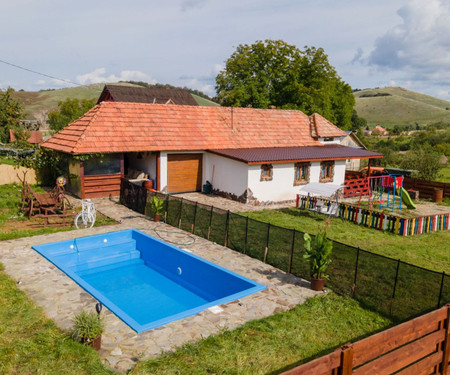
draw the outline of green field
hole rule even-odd
[[[448,183],[450,183],[450,166],[448,163],[446,166],[439,171],[440,176],[437,179],[437,181]]]
[[[417,122],[421,125],[427,125],[431,123],[441,121],[450,122],[450,102],[430,96],[397,87],[385,87],[387,88],[367,89],[358,91],[354,93],[356,101],[355,108],[359,116],[364,117],[367,121],[369,126],[374,126],[378,124],[389,128],[395,125],[412,125]],[[383,96],[363,97],[361,96],[380,94],[391,94],[388,96]]]

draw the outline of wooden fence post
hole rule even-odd
[[[339,375],[350,375],[352,374],[353,362],[353,343],[349,343],[342,346],[341,347],[341,363],[340,368]]]
[[[440,368],[440,373],[443,374],[447,374],[448,370],[448,366],[450,349],[450,304],[447,304],[447,316],[445,326],[446,331],[445,334],[445,340],[443,344],[443,357],[442,362]]]

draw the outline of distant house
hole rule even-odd
[[[39,131],[26,131],[26,132],[28,136],[27,142],[31,143],[32,144],[39,144],[43,142],[43,134]],[[17,140],[14,130],[11,129],[9,130],[10,142],[14,142]]]
[[[367,150],[367,148],[357,136],[355,132],[350,131],[346,131],[347,136],[341,141],[341,145]],[[359,171],[361,168],[361,159],[347,159],[346,164],[346,170],[355,171]]]
[[[168,104],[187,105],[198,106],[197,102],[188,90],[182,89],[160,88],[150,88],[129,86],[117,85],[113,85],[107,84],[104,88],[96,104],[98,104],[104,101],[123,102],[145,103],[162,104]]]
[[[383,136],[388,135],[388,131],[384,128],[379,125],[376,125],[374,129],[372,131],[372,135],[376,135],[375,134]]]
[[[148,178],[153,180],[156,190],[171,193],[201,190],[207,180],[212,184],[213,192],[245,203],[258,204],[293,200],[301,185],[313,182],[343,184],[347,159],[381,158],[382,154],[340,144],[347,134],[318,114],[307,116],[302,111],[287,110],[171,105],[104,101],[46,141],[44,147],[73,155],[92,154],[104,154],[84,161],[73,158],[70,164],[70,182],[68,190],[83,198],[119,195],[121,179],[127,176],[132,179]]]

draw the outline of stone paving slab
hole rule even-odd
[[[164,224],[154,222],[137,213],[106,199],[94,200],[98,211],[117,220],[121,224],[75,231],[63,232],[0,242],[0,262],[4,264],[6,272],[19,283],[18,287],[27,293],[62,330],[69,331],[73,328],[72,318],[83,309],[94,310],[97,301],[61,271],[32,249],[30,246],[130,228],[136,228],[150,235],[163,238],[178,243],[195,242],[190,245],[182,247],[199,256],[267,286],[266,290],[220,306],[224,310],[216,315],[208,309],[196,315],[179,320],[158,328],[138,334],[119,319],[104,306],[103,313],[106,325],[102,338],[102,347],[99,354],[106,365],[120,371],[125,371],[133,367],[137,360],[156,357],[164,351],[171,351],[187,342],[192,342],[227,329],[233,329],[251,320],[263,318],[281,311],[287,310],[304,301],[317,293],[309,290],[309,283],[292,275],[287,274],[273,267],[219,245]]]

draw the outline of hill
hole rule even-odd
[[[14,97],[23,105],[26,115],[26,119],[33,120],[38,120],[42,122],[46,121],[46,116],[48,112],[58,107],[58,102],[67,99],[65,98],[88,99],[98,98],[104,87],[105,83],[101,83],[97,84],[93,84],[76,87],[53,90],[29,91],[14,91]],[[191,93],[191,94],[198,104],[204,106],[216,106],[218,104],[203,97]],[[133,86],[139,87],[140,85],[122,82],[120,83],[113,83],[115,84]]]
[[[378,124],[389,128],[395,125],[405,125],[418,123],[422,126],[441,121],[450,123],[450,102],[423,94],[397,87],[385,87],[387,88],[366,89],[354,92],[356,103],[355,108],[359,116],[365,118],[370,126]]]

